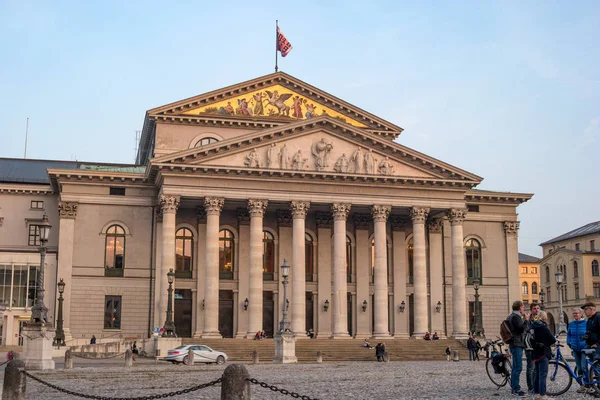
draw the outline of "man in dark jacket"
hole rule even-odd
[[[582,307],[587,319],[586,328],[586,343],[588,347],[597,347],[600,343],[600,314],[597,312],[595,303],[591,302],[586,302]]]
[[[509,316],[509,322],[511,326],[511,330],[513,337],[509,347],[512,355],[512,362],[511,381],[512,395],[518,397],[527,397],[526,393],[521,390],[520,381],[520,377],[523,367],[524,333],[526,327],[524,319],[524,303],[518,299],[512,306],[512,312]]]

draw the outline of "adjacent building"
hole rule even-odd
[[[46,304],[55,305],[55,283],[61,278],[66,282],[64,320],[66,340],[119,335],[145,337],[164,324],[168,298],[167,272],[175,270],[174,296],[176,329],[179,336],[249,338],[262,329],[270,336],[276,329],[285,303],[290,310],[292,330],[302,336],[310,328],[321,338],[421,338],[426,331],[437,331],[440,336],[466,337],[472,328],[474,304],[473,279],[479,278],[485,332],[496,332],[512,301],[520,298],[517,207],[533,195],[475,189],[483,178],[402,145],[401,128],[285,73],[279,72],[146,111],[136,165],[4,159],[0,161],[0,267],[4,273],[1,288],[4,302],[3,341],[13,344],[36,296],[36,276],[39,266],[35,226],[46,212],[53,226],[46,268]],[[284,302],[279,266],[286,260],[291,266],[288,302]]]
[[[536,257],[527,255],[519,252],[519,275],[521,291],[521,299],[528,309],[530,304],[540,302],[540,297],[539,293],[540,291],[539,280],[540,275],[539,268],[540,259]]]

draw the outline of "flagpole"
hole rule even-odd
[[[276,20],[276,52],[275,50],[276,57],[275,68],[275,72],[279,71],[278,70],[278,53],[277,55],[278,48],[277,50],[278,44],[278,20]]]

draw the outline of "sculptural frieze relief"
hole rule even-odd
[[[389,159],[390,158],[386,156],[380,163],[378,167],[379,171],[382,175],[392,175],[394,171],[394,166]]]
[[[326,170],[329,166],[329,153],[333,150],[333,146],[330,142],[326,142],[323,137],[319,142],[313,144],[311,150],[313,157],[314,157],[315,167],[317,171],[322,171]]]
[[[349,172],[349,161],[344,152],[338,159],[335,164],[333,168],[334,171],[340,173],[345,173]]]
[[[359,146],[354,152],[351,157],[350,159],[351,165],[351,170],[348,172],[352,172],[358,174],[363,173],[363,170],[364,156],[362,148]]]
[[[295,170],[305,170],[307,165],[308,159],[303,157],[304,156],[301,149],[299,149],[292,159],[292,168]]]
[[[280,151],[279,152],[278,157],[281,170],[282,169],[289,169],[289,162],[288,149],[286,143],[284,143]]]
[[[249,154],[245,156],[244,164],[249,167],[254,168],[259,168],[260,166],[260,161],[258,153],[255,148],[251,150]]]
[[[278,158],[278,154],[277,147],[276,143],[272,143],[268,149],[267,152],[267,168],[276,168],[276,162]]]

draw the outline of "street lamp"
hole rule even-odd
[[[37,323],[43,324],[47,322],[47,315],[48,309],[44,304],[44,269],[46,250],[46,244],[48,240],[51,227],[46,214],[43,214],[42,223],[37,226],[39,230],[40,252],[40,266],[38,282],[38,294],[36,302],[31,311],[32,312],[30,322]]]
[[[477,277],[473,281],[473,287],[475,291],[475,298],[474,311],[475,309],[474,333],[479,336],[483,335],[483,329],[481,317],[482,317],[481,305],[479,301],[479,295],[478,291],[480,287],[480,281]]]
[[[163,332],[162,337],[176,337],[175,329],[175,325],[173,321],[172,314],[172,296],[173,290],[172,286],[174,282],[175,274],[171,268],[167,275],[169,285],[168,290],[168,301],[166,315],[166,320],[163,328]]]
[[[279,332],[289,332],[290,323],[288,319],[288,313],[287,315],[288,310],[287,291],[288,279],[290,271],[290,266],[285,258],[280,268],[281,270],[281,275],[283,278],[283,315],[279,325]]]
[[[560,267],[555,274],[559,301],[559,317],[558,332],[559,336],[562,332],[566,332],[566,327],[564,322],[563,313],[563,294],[562,290],[563,280],[563,273]]]
[[[65,285],[62,277],[57,285],[59,294],[58,303],[58,310],[57,323],[56,334],[54,340],[54,345],[59,347],[65,345],[65,336],[63,326],[63,296]]]
[[[545,301],[545,297],[546,293],[544,292],[543,288],[542,288],[539,293],[540,301],[541,301],[540,308],[543,312],[545,310],[544,301]]]

